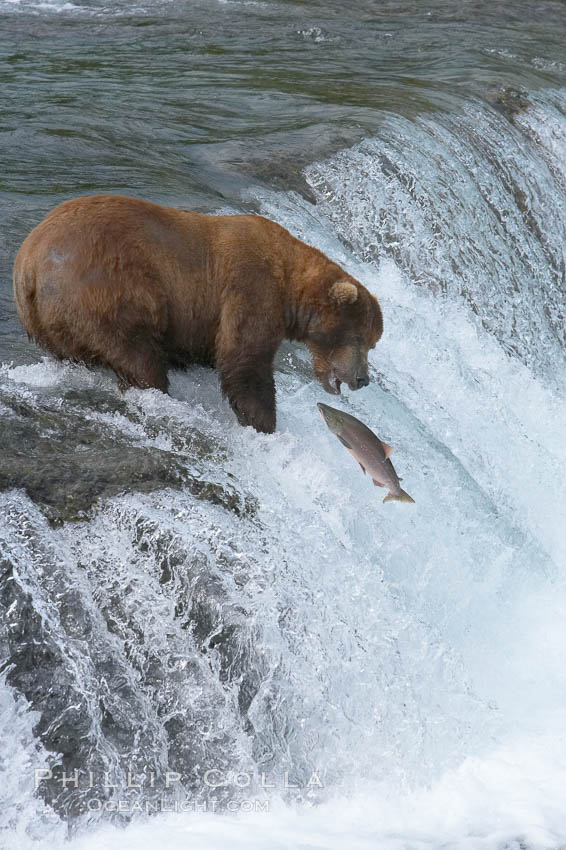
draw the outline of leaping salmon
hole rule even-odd
[[[414,499],[400,487],[400,480],[389,458],[393,448],[379,439],[365,424],[351,415],[322,403],[318,403],[317,406],[323,420],[327,426],[337,437],[359,464],[364,472],[369,474],[372,478],[374,485],[387,488],[388,492],[382,502],[397,501],[413,503]]]

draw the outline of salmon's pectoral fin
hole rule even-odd
[[[342,437],[340,435],[336,435],[338,439],[347,449],[351,451],[352,450],[352,446]]]
[[[365,468],[362,463],[358,461],[359,465],[365,475],[366,471]]]
[[[382,441],[380,441],[383,448],[386,459],[389,458],[389,457],[394,450],[394,448]]]
[[[374,479],[372,479],[373,483],[375,486],[384,487],[385,485],[381,483]]]

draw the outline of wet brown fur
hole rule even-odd
[[[57,207],[28,235],[17,255],[14,268],[14,292],[19,315],[28,335],[57,357],[108,366],[115,371],[124,386],[168,388],[167,368],[205,362],[218,368],[222,387],[240,422],[271,433],[275,428],[274,354],[284,338],[301,341],[312,351],[316,375],[324,384],[331,368],[348,381],[364,360],[382,333],[382,316],[377,300],[360,284],[320,252],[297,239],[279,225],[258,215],[213,216],[178,210],[119,195],[94,195],[70,200]]]

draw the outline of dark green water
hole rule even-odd
[[[100,191],[130,194],[169,204],[211,210],[227,204],[242,208],[241,191],[258,181],[282,188],[300,188],[302,166],[378,132],[387,112],[409,117],[437,110],[458,111],[467,98],[480,98],[510,110],[521,107],[520,92],[561,86],[566,78],[566,8],[564,2],[435,2],[431,4],[390,2],[201,2],[32,3],[1,1],[0,8],[0,305],[1,315],[0,358],[19,360],[33,355],[18,332],[10,292],[11,263],[20,242],[47,210],[68,197]]]

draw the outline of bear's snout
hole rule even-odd
[[[345,381],[350,389],[354,391],[360,389],[369,385],[369,375],[364,372],[362,373],[356,374],[351,378]]]
[[[367,357],[352,347],[347,346],[333,352],[333,356],[329,358],[315,355],[315,372],[325,391],[334,395],[340,395],[342,383],[346,385],[353,391],[360,389],[369,385],[369,374]]]

